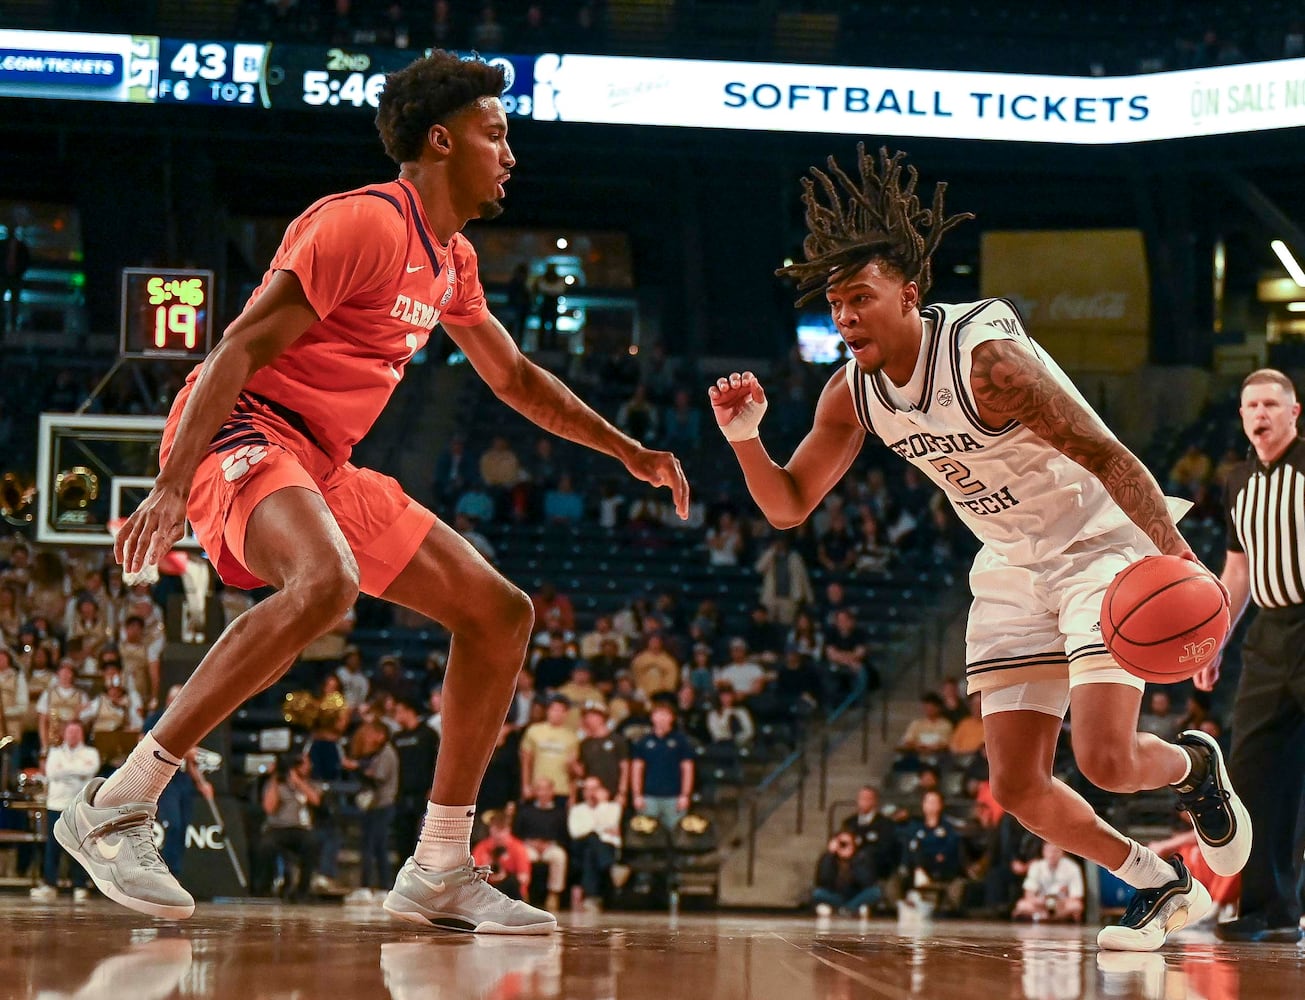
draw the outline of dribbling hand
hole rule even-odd
[[[186,497],[182,491],[156,483],[149,494],[118,532],[114,545],[114,555],[117,562],[123,566],[124,574],[138,574],[146,567],[156,565],[183,536],[186,511]]]
[[[732,443],[759,437],[759,425],[768,405],[763,387],[752,372],[733,373],[727,377],[723,377],[707,390],[717,422],[723,435]]]

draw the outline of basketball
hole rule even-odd
[[[1128,566],[1115,577],[1103,599],[1100,622],[1103,641],[1120,666],[1141,679],[1157,683],[1173,683],[1187,679],[1211,661],[1220,648],[1230,626],[1230,610],[1216,578],[1200,564],[1174,556],[1148,556]]]

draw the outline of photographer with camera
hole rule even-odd
[[[875,879],[873,860],[869,852],[858,850],[854,834],[841,830],[830,841],[826,852],[818,862],[812,896],[818,916],[828,917],[837,909],[842,914],[868,916],[871,907],[881,899],[881,891]]]
[[[313,827],[313,812],[322,802],[321,786],[312,779],[310,758],[303,754],[287,755],[278,758],[274,769],[265,782],[261,797],[265,820],[261,839],[255,889],[255,894],[270,894],[278,857],[285,863],[284,898],[292,902],[303,902],[308,894],[318,854],[318,846]],[[291,883],[292,872],[297,869],[297,878]]]
[[[1084,909],[1084,882],[1081,868],[1054,844],[1047,842],[1043,844],[1041,858],[1032,862],[1024,882],[1024,895],[1017,903],[1012,915],[1016,919],[1030,919],[1034,921],[1078,923],[1082,920]]]

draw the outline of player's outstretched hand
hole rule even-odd
[[[768,405],[763,387],[752,372],[733,372],[729,376],[720,378],[707,391],[718,424],[724,436],[732,443],[759,437],[759,425]]]
[[[114,546],[114,557],[128,575],[139,573],[144,567],[156,565],[183,536],[186,511],[186,497],[181,491],[157,483],[149,494],[118,532]]]
[[[628,470],[634,477],[657,487],[667,487],[671,490],[677,514],[683,521],[689,518],[689,485],[678,460],[672,453],[641,448],[625,463]]]

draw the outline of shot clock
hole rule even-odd
[[[214,274],[208,270],[128,268],[122,270],[122,314],[120,334],[120,356],[126,358],[192,358],[198,361],[208,354],[212,338]]]

